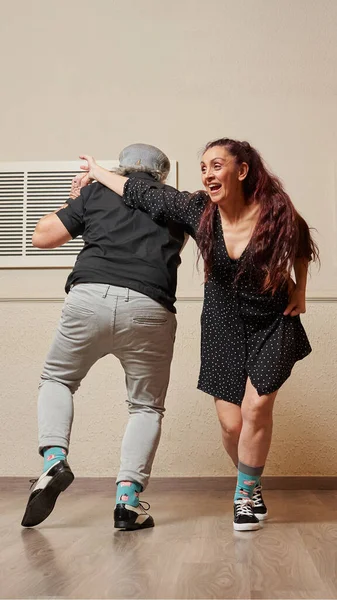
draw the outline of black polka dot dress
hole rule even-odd
[[[215,220],[215,241],[214,262],[211,274],[205,288],[203,308],[201,318],[201,363],[198,384],[199,389],[215,397],[240,405],[244,396],[248,376],[259,395],[269,394],[279,389],[289,376],[296,361],[301,360],[311,352],[311,348],[299,316],[292,317],[282,315],[288,303],[288,295],[286,290],[280,290],[273,295],[260,292],[260,274],[256,272],[244,273],[235,284],[235,277],[247,248],[238,260],[234,260],[229,257],[223,235],[219,212]],[[124,188],[124,200],[129,206],[143,210],[149,213],[153,219],[159,222],[174,220],[184,225],[187,232],[194,238],[207,200],[203,194],[193,197],[187,192],[179,192],[173,188],[144,180],[129,179]]]

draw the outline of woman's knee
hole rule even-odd
[[[239,406],[230,404],[218,399],[215,399],[217,413],[223,436],[233,439],[238,439],[240,435],[242,427],[242,422],[241,411]]]
[[[261,426],[266,426],[272,423],[273,412],[273,408],[274,400],[265,396],[261,397],[257,395],[245,398],[242,407],[242,415],[243,423],[249,423]]]
[[[242,427],[242,420],[240,414],[240,419],[235,419],[225,418],[222,416],[218,415],[222,433],[226,438],[234,439],[238,439],[240,435]]]
[[[242,423],[235,423],[221,422],[220,420],[221,430],[223,435],[229,438],[234,439],[238,439],[240,435],[242,427]]]

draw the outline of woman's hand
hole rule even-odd
[[[288,287],[289,297],[289,302],[287,307],[283,314],[286,316],[289,315],[293,317],[294,316],[305,313],[306,309],[305,290],[298,289],[294,281],[290,279]]]
[[[85,171],[85,174],[77,177],[82,177],[82,184],[85,185],[95,180],[116,193],[120,196],[123,197],[124,186],[128,178],[116,174],[98,165],[95,160],[91,155],[80,155],[80,159],[86,161],[86,165],[80,165],[81,170]]]
[[[80,165],[80,169],[87,172],[82,176],[82,181],[86,182],[82,185],[86,185],[96,179],[95,169],[96,170],[98,165],[93,157],[89,155],[80,155],[79,159],[87,161],[85,165]]]

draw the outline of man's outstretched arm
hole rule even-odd
[[[72,235],[65,226],[57,215],[58,212],[68,207],[67,202],[54,212],[44,216],[37,223],[32,239],[32,245],[40,249],[47,248],[49,249],[61,246],[72,239]],[[81,188],[86,183],[80,181],[75,177],[72,182],[69,198],[73,200],[77,198],[80,194]]]

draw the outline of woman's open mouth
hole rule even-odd
[[[217,184],[213,183],[215,184],[211,184],[208,186],[209,192],[212,196],[213,195],[217,194],[221,188],[222,187],[221,184]]]

